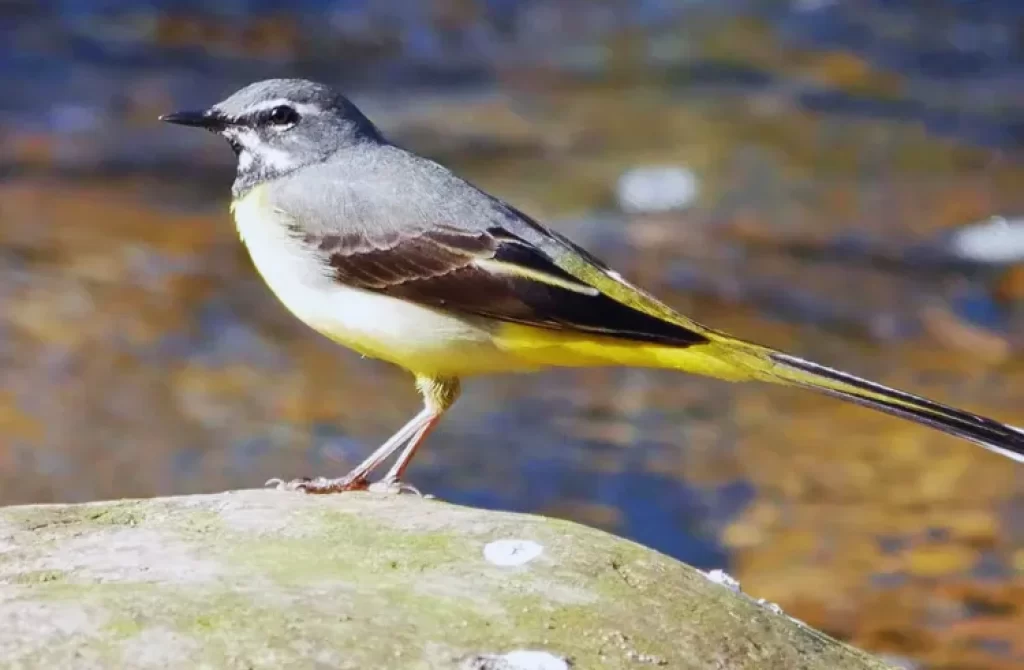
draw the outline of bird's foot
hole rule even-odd
[[[322,477],[312,478],[301,478],[285,481],[279,478],[269,479],[264,486],[276,488],[276,490],[301,492],[309,494],[325,494],[364,490],[368,489],[368,484],[365,478],[345,476],[345,477],[330,479]]]
[[[410,493],[420,497],[432,497],[430,496],[425,496],[414,486],[396,479],[384,477],[386,478],[372,483],[367,486],[367,492],[390,495],[396,495],[406,493]]]

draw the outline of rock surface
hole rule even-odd
[[[565,521],[465,508],[413,497],[363,494],[317,497],[271,491],[242,491],[214,495],[0,509],[0,668],[442,668],[488,670],[580,668],[876,669],[886,665],[708,579],[705,574],[636,544]]]

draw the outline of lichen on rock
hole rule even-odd
[[[875,669],[885,664],[762,607],[677,561],[612,535],[564,521],[468,508],[413,497],[354,494],[316,497],[272,491],[245,491],[211,495],[59,506],[29,506],[0,509],[0,663],[13,667],[120,668],[466,668],[573,667],[771,668]]]

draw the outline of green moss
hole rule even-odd
[[[197,605],[180,610],[175,618],[175,629],[204,641],[204,648],[226,655],[242,640],[251,639],[255,632],[270,631],[262,644],[276,649],[291,646],[297,637],[340,649],[356,648],[360,639],[378,629],[377,620],[393,617],[415,623],[411,626],[396,625],[388,629],[396,647],[416,647],[419,639],[440,639],[453,648],[503,649],[516,644],[540,645],[544,638],[567,643],[578,634],[568,627],[557,630],[546,629],[541,613],[550,609],[544,593],[525,593],[537,579],[526,572],[511,572],[500,587],[481,592],[446,594],[430,588],[437,578],[466,568],[466,557],[479,554],[481,541],[443,531],[403,531],[383,526],[350,514],[325,510],[315,522],[319,531],[303,538],[276,538],[271,542],[240,536],[225,542],[231,548],[225,559],[238,567],[270,578],[277,588],[314,587],[320,583],[347,583],[352,590],[341,603],[332,600],[323,606],[332,613],[318,616],[286,607],[276,608],[254,606],[250,595],[233,591],[207,595]],[[580,621],[601,618],[597,605],[580,607],[590,612]],[[514,623],[532,615],[534,623],[513,634]],[[615,583],[615,573],[609,566],[607,580],[611,590],[629,589]],[[363,662],[387,666],[389,658],[367,658]]]
[[[472,552],[480,550],[461,537],[447,532],[401,532],[362,519],[354,515],[325,509],[316,520],[304,519],[303,525],[311,524],[319,531],[303,537],[289,538],[276,538],[271,542],[245,536],[232,537],[226,544],[229,548],[226,558],[230,563],[259,572],[280,584],[300,584],[325,578],[359,580],[371,575],[378,579],[398,570],[420,572],[459,562]]]
[[[254,606],[251,598],[244,593],[236,591],[205,592],[201,590],[185,601],[184,606],[174,613],[174,627],[178,630],[204,640],[214,639],[225,636],[240,640],[250,637],[255,630],[265,632],[267,640],[273,640],[275,635],[286,630],[288,620],[301,615],[287,607]],[[200,601],[194,597],[202,593]]]
[[[220,505],[177,505],[155,500],[146,508],[147,542],[153,529],[167,542],[181,542],[186,553],[220,564],[216,579],[172,577],[169,583],[112,582],[84,583],[25,572],[24,579],[36,585],[23,596],[60,612],[62,605],[101,624],[98,634],[90,628],[32,653],[31,667],[65,667],[84,649],[104,667],[120,667],[127,653],[138,653],[138,636],[148,631],[173,631],[175,638],[151,638],[192,665],[259,668],[289,665],[335,667],[453,667],[462,656],[520,648],[543,649],[572,658],[578,667],[631,667],[644,657],[685,669],[717,665],[752,668],[879,667],[816,632],[793,626],[664,556],[632,543],[563,521],[464,509],[437,503],[396,500],[376,502],[359,498],[267,500],[249,493],[257,518],[273,518],[265,533],[234,530],[220,515]],[[483,544],[502,537],[531,538],[546,550],[538,561],[518,568],[496,568],[481,557]],[[96,525],[140,522],[134,504],[86,506],[78,519],[94,527],[73,530],[102,536],[109,531]],[[423,514],[431,514],[431,523],[416,528]],[[397,664],[396,649],[406,656]],[[183,650],[177,637],[189,641]]]
[[[35,531],[52,527],[77,525],[89,520],[91,512],[87,508],[79,507],[53,506],[29,506],[5,510],[4,518],[22,530]]]
[[[134,582],[114,583],[75,581],[73,573],[68,573],[63,580],[48,581],[32,592],[32,598],[50,603],[64,601],[81,605],[96,601],[113,602],[118,604],[113,609],[124,616],[134,612],[131,603],[137,599],[144,599],[163,593],[161,587],[154,584]]]
[[[12,584],[36,584],[49,583],[63,581],[67,576],[66,572],[58,570],[39,570],[19,573],[9,580]]]
[[[217,512],[203,508],[185,510],[178,510],[173,514],[168,515],[168,527],[185,535],[216,535],[225,532],[225,525]]]
[[[141,524],[145,519],[145,514],[138,502],[125,502],[110,505],[106,505],[99,509],[95,510],[88,517],[88,521],[100,525],[123,526],[135,526]]]
[[[29,506],[5,510],[4,518],[23,530],[34,531],[64,527],[78,527],[92,524],[133,526],[142,523],[145,517],[140,501],[120,501],[116,502],[75,506]]]
[[[130,638],[139,635],[145,629],[141,622],[135,617],[120,616],[108,622],[102,631],[107,635],[117,640]]]

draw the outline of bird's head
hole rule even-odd
[[[383,142],[378,129],[346,98],[325,85],[300,79],[273,79],[252,83],[205,110],[176,112],[159,117],[162,121],[188,126],[199,127],[221,135],[227,140],[237,155],[239,180],[254,182],[282,176],[296,169],[324,161],[338,152],[364,142]]]

